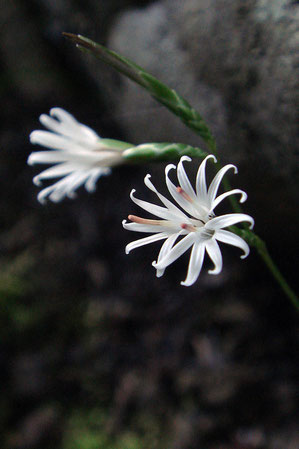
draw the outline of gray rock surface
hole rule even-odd
[[[109,37],[109,46],[136,62],[169,86],[175,89],[191,103],[200,110],[205,119],[214,130],[219,142],[224,143],[227,132],[226,125],[226,110],[221,96],[218,90],[199,80],[185,49],[181,47],[177,40],[177,33],[170,17],[167,5],[160,1],[143,9],[130,10],[120,15],[115,22]],[[128,131],[133,140],[137,142],[156,141],[173,141],[184,142],[199,146],[203,146],[201,139],[183,125],[181,121],[150,97],[147,92],[126,79],[122,79],[119,88],[114,89],[113,99],[117,116]]]
[[[288,0],[277,0],[273,1],[257,0],[240,1],[232,0],[164,0],[142,9],[127,11],[119,15],[110,33],[109,46],[131,58],[184,95],[203,115],[216,135],[222,157],[239,163],[260,165],[267,173],[287,179],[297,173],[298,132],[296,111],[298,107],[298,78],[299,6]],[[142,91],[123,80],[119,89],[115,92],[116,113],[134,140],[163,139],[193,142],[199,142],[179,125],[177,119],[171,117],[147,97]]]

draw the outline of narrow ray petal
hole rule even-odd
[[[95,191],[96,189],[96,183],[99,178],[104,175],[108,175],[111,173],[111,169],[106,167],[98,167],[100,168],[95,168],[91,169],[89,177],[85,183],[85,187],[87,191],[91,193]]]
[[[129,254],[130,251],[139,247],[142,246],[167,238],[169,236],[165,233],[163,232],[161,233],[160,233],[153,235],[140,239],[139,239],[128,244],[125,249],[126,254]]]
[[[153,262],[153,266],[158,269],[162,269],[167,267],[177,259],[192,246],[193,242],[194,244],[195,236],[193,232],[188,234],[174,246],[172,248],[159,262],[160,263]]]
[[[67,180],[68,176],[50,186],[47,187],[41,190],[38,195],[37,198],[40,203],[45,204],[46,202],[46,198],[48,197],[55,202],[58,202],[65,197],[65,189],[68,181]],[[53,193],[54,192],[58,192],[58,194],[54,195],[54,199],[50,198]],[[57,199],[57,195],[58,197],[60,199]]]
[[[71,163],[61,163],[63,164],[56,165],[50,168],[43,171],[39,174],[34,177],[33,180],[34,184],[39,185],[40,185],[42,180],[47,179],[52,179],[58,177],[64,176],[70,173],[76,169],[76,167]]]
[[[157,263],[158,264],[160,260],[162,260],[165,256],[171,249],[175,243],[175,242],[181,233],[179,232],[176,233],[171,235],[166,239],[161,248],[158,256]],[[165,268],[160,269],[156,268],[156,275],[157,277],[161,277],[164,274]]]
[[[85,128],[85,125],[83,125],[72,115],[66,111],[60,108],[52,108],[50,111],[50,120],[54,121],[50,123],[50,127],[55,120],[60,128],[60,133],[67,136],[72,137],[74,140],[82,135],[81,127]],[[41,122],[45,121],[45,117],[41,115],[40,120]],[[47,126],[47,122],[46,120],[45,126]],[[97,134],[93,131],[92,132],[93,134]],[[87,129],[91,128],[86,127]],[[70,133],[73,132],[73,134]]]
[[[229,231],[225,230],[220,230],[216,232],[214,237],[219,241],[239,248],[244,251],[244,254],[240,256],[243,259],[247,257],[250,251],[250,249],[247,243],[239,236]]]
[[[220,169],[219,171],[214,178],[211,183],[208,190],[208,198],[209,204],[212,204],[217,194],[219,186],[224,176],[229,169],[233,168],[236,175],[237,169],[234,165],[230,164],[229,164]]]
[[[52,109],[51,107],[50,114],[51,116],[56,118],[61,122],[69,126],[70,127],[76,126],[78,122],[72,114],[61,108],[57,107],[53,107]]]
[[[206,175],[205,173],[206,167],[207,160],[212,158],[216,163],[218,161],[214,155],[208,155],[201,163],[198,170],[196,178],[196,191],[197,197],[199,201],[203,201],[206,203],[207,196]]]
[[[60,108],[52,108],[50,112],[51,116],[56,117],[59,121],[60,119],[61,127],[63,130],[62,134],[67,135],[73,138],[83,142],[89,141],[89,143],[96,143],[101,137],[93,130],[89,127],[79,122],[70,114],[66,111]],[[72,130],[73,134],[69,134]]]
[[[216,230],[230,226],[231,226],[240,222],[245,221],[250,223],[250,228],[251,230],[254,225],[254,219],[250,216],[246,214],[238,213],[231,213],[233,214],[229,214],[216,217],[210,220],[205,226],[208,229],[212,230]]]
[[[101,138],[100,137],[94,130],[87,126],[80,123],[78,129],[77,128],[79,140],[83,142],[87,142],[91,145],[97,144]]]
[[[34,152],[29,155],[27,162],[29,165],[42,164],[50,164],[54,163],[65,162],[69,160],[69,153],[62,151],[55,151],[51,150],[53,151],[44,151]]]
[[[71,161],[75,163],[80,165],[81,167],[89,165],[90,166],[94,165],[103,166],[111,166],[117,163],[120,163],[120,156],[114,153],[102,152],[91,151],[87,149],[84,150],[80,149],[81,150],[72,153],[68,151],[62,150],[43,151],[35,152],[31,153],[27,161],[28,165],[43,164],[53,164],[61,162]]]
[[[206,241],[205,244],[206,249],[209,256],[214,264],[214,269],[208,271],[210,275],[211,274],[216,275],[220,273],[222,269],[223,264],[222,255],[219,246],[217,242],[214,238],[211,239]]]
[[[181,285],[186,286],[191,286],[197,279],[201,271],[203,263],[205,250],[205,246],[204,242],[198,241],[194,243],[191,253],[188,267],[187,276],[185,280],[186,281],[181,282]]]
[[[72,183],[74,178],[74,174],[72,173],[71,173],[60,180],[51,186],[48,187],[44,189],[39,193],[42,194],[45,199],[46,195],[51,201],[55,202],[59,202],[63,199],[68,196],[68,186]],[[43,196],[39,195],[38,194],[38,199]],[[75,195],[73,191],[73,193],[73,198]]]
[[[161,225],[147,224],[134,223],[128,222],[124,219],[122,222],[123,227],[128,230],[136,232],[146,232],[150,233],[159,232],[168,232],[169,234],[170,229],[168,226],[163,226],[162,222],[163,222],[161,219]],[[180,231],[179,227],[176,231]]]
[[[239,189],[233,189],[218,196],[212,203],[210,207],[210,210],[213,211],[220,202],[221,202],[227,197],[234,194],[241,194],[241,197],[239,201],[241,203],[245,202],[247,198],[247,194],[243,191]]]
[[[49,193],[50,194],[53,190],[53,186],[50,186],[40,191],[37,196],[38,201],[42,204],[46,204],[46,199]]]
[[[165,174],[166,184],[169,191],[175,201],[186,211],[191,215],[194,215],[195,211],[195,209],[194,205],[178,192],[177,187],[173,184],[168,175],[169,171],[174,168],[177,168],[172,164],[168,164],[165,170]]]
[[[76,140],[81,143],[87,145],[94,145],[101,137],[92,129],[87,126],[80,123],[70,114],[66,111],[60,108],[52,108],[50,112],[52,118],[44,114],[40,116],[40,120],[42,124],[53,131]],[[56,117],[58,120],[53,119],[52,117]]]
[[[151,175],[148,174],[144,179],[144,182],[147,187],[157,195],[160,200],[167,208],[170,211],[176,215],[184,219],[186,218],[185,214],[176,206],[174,204],[161,194],[159,193],[152,183],[150,179]]]
[[[90,136],[84,131],[81,124],[77,121],[69,123],[64,121],[60,121],[53,118],[43,113],[40,117],[40,121],[43,125],[54,133],[55,133],[82,144],[84,145],[88,143],[93,143],[93,144],[99,140],[99,136],[89,128],[87,128],[91,131]]]
[[[183,164],[184,161],[191,161],[191,158],[187,156],[182,156],[178,164],[177,169],[177,174],[179,182],[181,187],[185,192],[192,200],[196,201],[196,196],[192,186],[186,174]]]
[[[55,202],[59,202],[66,197],[73,198],[75,197],[75,191],[78,187],[84,183],[89,174],[81,171],[82,172],[77,172],[71,173],[52,185],[47,187],[41,191],[38,195],[38,199],[43,205],[45,202],[47,196],[51,201]]]
[[[33,131],[30,135],[30,140],[32,144],[36,144],[50,148],[54,150],[62,150],[72,152],[78,151],[78,152],[82,151],[82,146],[78,145],[75,141],[69,139],[63,136],[46,131]]]
[[[77,171],[73,173],[71,178],[70,178],[66,189],[66,193],[69,198],[74,198],[75,196],[75,190],[76,190],[82,185],[86,182],[90,175],[90,169],[87,170]]]
[[[178,219],[177,215],[169,211],[169,209],[159,206],[153,204],[136,198],[134,195],[135,191],[135,189],[133,189],[130,194],[132,201],[140,207],[154,215],[155,215],[166,220],[174,219],[176,220]]]
[[[73,130],[73,126],[68,126],[65,122],[57,120],[52,117],[45,114],[42,114],[39,119],[42,125],[50,130],[55,133],[63,135],[68,137],[72,137]]]

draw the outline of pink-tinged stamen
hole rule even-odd
[[[180,187],[178,186],[176,189],[179,194],[185,199],[189,202],[192,203],[193,201],[189,195]]]
[[[181,228],[187,230],[189,232],[195,232],[197,230],[195,226],[189,224],[183,223],[179,226],[181,226]]]
[[[131,221],[140,224],[158,225],[162,225],[164,222],[164,220],[160,220],[146,219],[133,215],[129,215],[128,218]]]

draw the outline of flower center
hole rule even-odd
[[[192,224],[188,223],[183,223],[181,224],[181,228],[189,232],[196,232],[200,233],[200,237],[202,238],[209,239],[213,236],[215,232],[214,230],[206,229],[205,226],[205,221],[201,220],[192,219]]]

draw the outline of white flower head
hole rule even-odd
[[[205,172],[207,160],[212,159],[216,162],[215,156],[209,155],[202,162],[199,167],[196,178],[196,186],[194,190],[187,176],[183,165],[183,161],[192,161],[188,156],[182,156],[177,166],[177,177],[180,186],[175,186],[168,176],[170,170],[176,168],[173,164],[168,164],[165,170],[167,188],[177,205],[170,201],[156,190],[150,179],[150,175],[146,176],[144,180],[146,186],[157,195],[164,207],[160,206],[138,199],[134,196],[135,190],[131,190],[131,199],[139,206],[159,219],[147,219],[129,215],[130,223],[123,221],[123,227],[131,231],[151,233],[151,235],[129,243],[126,247],[127,254],[133,249],[160,240],[165,240],[160,250],[157,261],[153,262],[157,277],[162,276],[166,268],[188,250],[192,247],[186,279],[181,284],[185,286],[190,286],[197,280],[202,268],[204,257],[206,250],[215,267],[208,272],[211,274],[219,274],[222,269],[222,255],[217,241],[223,242],[239,248],[245,253],[240,258],[245,258],[249,253],[249,246],[242,238],[230,231],[223,229],[244,221],[249,222],[252,229],[254,222],[253,218],[243,213],[232,213],[215,217],[214,210],[223,199],[233,194],[241,194],[240,203],[244,202],[248,196],[242,190],[236,189],[223,193],[217,197],[218,189],[224,175],[232,167],[237,174],[237,168],[230,164],[223,167],[216,175],[207,189]]]
[[[40,122],[50,131],[40,130],[35,130],[30,135],[31,144],[38,144],[51,150],[49,151],[40,151],[31,153],[27,161],[29,165],[40,164],[56,164],[33,178],[33,182],[39,187],[44,179],[63,178],[53,184],[43,189],[38,195],[38,200],[44,204],[47,197],[54,202],[60,202],[64,197],[74,198],[76,189],[83,184],[89,193],[95,190],[97,180],[100,176],[110,174],[112,167],[123,162],[122,152],[133,145],[107,139],[102,139],[90,128],[78,122],[71,114],[60,108],[51,108],[49,116],[44,114],[40,115]]]

